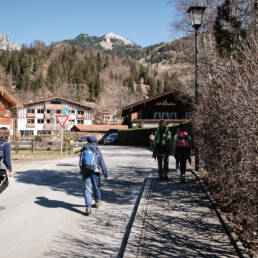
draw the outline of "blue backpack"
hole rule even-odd
[[[81,155],[82,155],[81,161],[82,163],[82,168],[85,170],[89,170],[93,172],[97,169],[97,166],[99,159],[96,148],[95,150],[91,148],[88,148],[84,149]]]

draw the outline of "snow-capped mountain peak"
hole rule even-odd
[[[116,39],[121,41],[126,45],[134,45],[134,43],[121,36],[118,35],[111,32],[104,35],[106,36],[103,36],[107,39]]]
[[[19,50],[22,48],[17,44],[19,43],[13,42],[9,39],[7,35],[1,34],[0,35],[0,50]]]

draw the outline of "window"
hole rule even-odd
[[[84,115],[84,111],[78,111],[78,115]]]
[[[37,119],[37,123],[39,124],[43,124],[44,123],[44,119]]]
[[[27,124],[34,124],[34,119],[27,119]]]
[[[77,120],[77,124],[84,124],[84,121],[82,120]]]
[[[70,110],[71,115],[72,114],[75,114],[75,110]]]
[[[47,118],[47,124],[50,124],[51,123],[49,118],[48,120]]]
[[[75,120],[69,120],[68,122],[71,124],[75,124]]]
[[[50,114],[50,110],[47,110],[47,113]]]
[[[28,108],[27,113],[31,113],[34,114],[35,112],[35,110],[33,109],[29,109]]]
[[[38,109],[37,112],[39,114],[43,114],[44,112],[44,110],[42,109]]]
[[[7,117],[8,117],[8,109],[6,107],[4,110],[4,116]]]
[[[186,112],[185,115],[185,119],[190,119],[191,117],[190,113],[188,112]]]
[[[58,114],[61,114],[61,110],[56,110],[57,115]]]
[[[52,103],[50,104],[61,104],[63,103],[59,100],[55,100],[50,102]]]

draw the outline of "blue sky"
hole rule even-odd
[[[120,35],[142,46],[147,46],[163,42],[167,42],[179,37],[171,32],[171,23],[173,19],[176,19],[177,15],[171,4],[168,4],[168,0],[10,0],[6,1],[1,1],[1,15],[0,34],[7,34],[11,40],[17,42],[21,45],[22,43],[29,44],[36,40],[43,40],[47,45],[53,42],[73,38],[81,33],[86,33],[92,36],[101,36],[109,32]]]

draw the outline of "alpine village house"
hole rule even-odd
[[[62,129],[57,118],[58,115],[66,115],[69,117],[66,122],[64,126],[64,130],[69,130],[75,125],[91,125],[93,118],[93,108],[77,102],[58,97],[54,97],[50,98],[43,98],[28,102],[23,104],[23,106],[17,109],[17,130],[22,136],[25,135],[52,134],[54,131]]]
[[[163,119],[167,121],[168,125],[178,124],[184,122],[189,121],[191,112],[193,108],[192,102],[192,98],[184,93],[175,89],[171,89],[171,90],[156,96],[145,99],[127,106],[123,108],[122,113],[123,120],[123,124],[127,124],[129,128],[130,127],[136,128],[139,127],[148,128],[157,127],[160,120]]]
[[[10,131],[12,136],[15,127],[16,125],[16,117],[15,119],[13,112],[12,114],[12,110],[18,107],[18,105],[20,105],[19,101],[13,96],[12,95],[4,86],[0,86],[0,127],[7,127]]]

